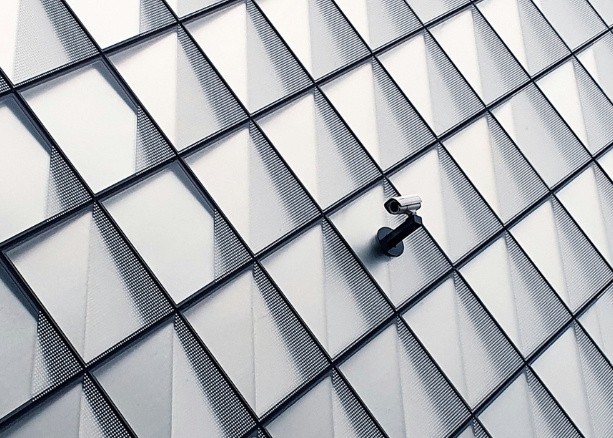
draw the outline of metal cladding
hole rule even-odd
[[[1,0],[0,5],[0,438],[11,437],[415,437],[613,437],[613,46],[613,1],[597,0]],[[420,209],[399,257],[384,255],[378,247],[377,230],[398,228],[406,218],[382,208],[387,199],[418,193]],[[417,199],[405,206],[415,213]]]

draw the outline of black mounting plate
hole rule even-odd
[[[383,238],[393,231],[390,227],[383,227],[378,230],[377,235],[377,240],[380,245],[381,251],[387,255],[393,257],[397,257],[403,254],[404,250],[404,245],[402,241],[395,246],[386,251],[383,248],[382,242]]]

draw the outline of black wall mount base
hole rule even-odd
[[[422,226],[422,217],[413,214],[408,216],[406,220],[394,230],[388,227],[383,227],[378,230],[376,237],[382,252],[387,255],[393,257],[397,257],[403,254],[404,250],[404,245],[402,241],[417,229]]]

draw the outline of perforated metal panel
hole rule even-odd
[[[5,0],[0,3],[0,437],[413,437],[610,437],[613,433],[613,98],[613,3],[609,0]],[[392,259],[381,252],[374,238],[379,227],[395,227],[403,221],[382,208],[386,198],[411,192],[421,195],[423,227],[404,240],[404,255]]]

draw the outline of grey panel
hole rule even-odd
[[[605,437],[613,435],[613,317],[613,35],[613,6],[602,0],[2,0],[0,12],[0,436],[162,436],[285,437]],[[383,208],[389,197],[418,194],[422,226],[403,239],[404,252],[396,258],[384,253],[376,237],[381,227],[398,228],[406,218]]]
[[[92,382],[89,376],[85,375],[80,381],[58,392],[24,417],[4,430],[0,430],[0,437],[20,437],[44,436],[52,438],[85,436],[92,437],[128,437],[132,435],[113,411],[98,389]]]
[[[76,22],[60,0],[20,0],[15,2],[5,2],[2,6],[2,15],[6,15],[6,26],[10,29],[14,29],[15,33],[1,48],[4,55],[1,67],[13,83],[20,83],[67,64],[71,64],[96,54],[96,48]]]

